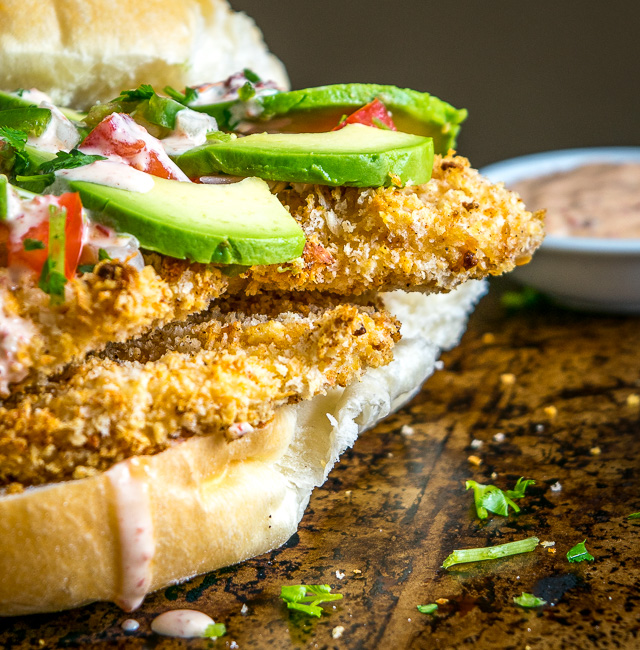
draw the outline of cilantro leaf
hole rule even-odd
[[[41,240],[26,238],[23,243],[23,247],[25,251],[41,250],[45,250],[45,244]]]
[[[247,102],[255,96],[256,92],[254,85],[248,80],[242,87],[238,89],[238,95],[239,99],[243,102]]]
[[[523,498],[526,490],[529,485],[535,485],[535,481],[531,479],[524,480],[521,476],[517,481],[515,485],[513,490],[507,490],[506,493],[508,497],[512,499],[516,499]]]
[[[483,485],[471,480],[466,482],[466,489],[473,489],[474,493],[474,500],[477,514],[480,519],[486,519],[488,516],[488,511],[502,516],[508,516],[510,507],[517,513],[520,509],[513,499],[524,498],[526,488],[536,482],[530,479],[524,480],[521,476],[516,483],[513,490],[504,491],[493,485]]]
[[[122,91],[118,99],[126,101],[133,101],[149,99],[155,95],[155,92],[153,88],[150,84],[141,84],[137,89],[127,90]]]
[[[640,519],[640,512],[635,512],[637,513],[633,513],[627,516],[628,519]]]
[[[205,630],[203,636],[206,638],[211,638],[215,639],[224,636],[226,633],[226,626],[221,623],[213,623],[208,626]]]
[[[178,91],[170,86],[166,86],[163,90],[167,95],[176,101],[184,105],[188,105],[193,102],[196,101],[199,96],[199,92],[196,88],[190,87],[186,87],[184,93]]]
[[[525,608],[530,608],[539,607],[548,603],[546,601],[531,594],[522,592],[521,596],[517,596],[513,598],[514,603],[519,606]]]
[[[583,542],[579,543],[567,552],[567,557],[568,561],[572,563],[576,562],[589,561],[594,561],[595,559],[587,550],[585,545],[586,539]]]
[[[96,265],[94,264],[84,264],[77,267],[77,271],[81,274],[90,273],[94,271]]]
[[[23,151],[29,135],[26,132],[6,126],[0,126],[0,138],[5,140],[11,146],[18,151]]]
[[[99,261],[107,260],[111,260],[112,259],[108,252],[104,249],[100,248],[98,252],[98,257]]]
[[[64,297],[64,290],[67,280],[63,273],[56,270],[55,266],[50,257],[48,257],[43,266],[38,286],[46,293],[50,295],[53,303],[59,302],[55,299]]]
[[[243,71],[244,77],[249,81],[253,83],[257,83],[261,81],[261,79],[259,75],[250,69],[246,68]]]
[[[438,605],[435,603],[431,603],[433,604],[421,605],[417,605],[417,608],[420,613],[427,614],[433,614],[438,609]]]
[[[281,599],[286,602],[289,609],[297,610],[312,616],[320,617],[324,610],[319,606],[325,602],[329,602],[339,600],[343,598],[343,594],[332,594],[330,585],[286,585],[281,587]]]
[[[51,174],[56,171],[64,169],[72,169],[88,165],[100,160],[107,160],[106,156],[85,154],[76,149],[72,149],[70,152],[60,151],[56,153],[56,158],[41,164],[38,168],[38,173],[45,174]]]

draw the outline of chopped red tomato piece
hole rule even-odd
[[[362,107],[341,121],[333,130],[338,130],[343,128],[348,124],[362,124],[366,126],[371,126],[379,128],[386,128],[390,130],[398,131],[393,121],[391,114],[382,102],[376,98],[371,102]]]
[[[129,115],[122,113],[112,113],[101,121],[89,134],[79,148],[82,152],[92,154],[99,154],[107,156],[118,156],[127,164],[139,170],[159,177],[181,181],[189,180],[174,162],[169,158],[160,141],[149,134],[146,129],[134,121]]]
[[[82,204],[78,193],[67,193],[58,197],[53,195],[37,196],[29,202],[23,203],[24,212],[10,223],[8,262],[10,267],[27,267],[40,274],[48,256],[50,205],[66,209],[65,236],[65,276],[70,280],[74,277],[82,249],[86,226],[82,214]]]

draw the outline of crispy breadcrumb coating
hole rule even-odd
[[[343,294],[357,294],[373,290],[418,289],[425,291],[448,291],[466,280],[501,274],[527,262],[543,238],[543,213],[529,213],[517,195],[500,184],[492,184],[470,167],[468,160],[450,153],[447,157],[436,156],[432,179],[424,185],[404,188],[349,188],[305,185],[286,189],[274,188],[278,197],[301,225],[308,239],[303,257],[286,264],[252,268],[247,275],[250,281],[247,291],[251,293],[258,290],[301,290],[317,289]]]
[[[226,290],[227,280],[217,268],[154,255],[149,255],[147,265],[141,271],[116,261],[102,261],[93,271],[66,283],[64,304],[51,305],[50,297],[38,287],[38,279],[30,274],[24,274],[14,281],[9,270],[0,268],[0,311],[3,306],[7,316],[23,319],[25,331],[30,335],[24,337],[15,353],[28,383],[40,375],[48,375],[58,371],[69,362],[82,359],[88,352],[101,349],[109,342],[126,340],[165,323],[186,318],[189,314],[206,309],[211,300]]]
[[[105,352],[67,370],[61,377],[9,399],[0,409],[0,485],[30,485],[86,476],[133,455],[157,453],[186,436],[216,434],[231,437],[247,425],[257,427],[269,421],[277,407],[325,392],[331,386],[349,384],[367,369],[391,362],[393,345],[399,338],[399,323],[388,313],[375,308],[344,303],[318,306],[285,298],[261,297],[249,305],[241,300],[219,304],[205,319],[195,318],[181,324],[171,324],[135,342],[110,346]]]

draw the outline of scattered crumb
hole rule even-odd
[[[231,641],[230,645],[229,646],[230,649],[235,650],[239,648],[239,646],[236,641]]]
[[[500,379],[501,383],[506,386],[510,386],[515,384],[516,378],[514,374],[510,373],[505,373],[501,374]]]
[[[415,433],[415,429],[412,427],[408,425],[403,425],[401,429],[401,434],[405,436],[411,436]]]
[[[601,450],[599,446],[595,446],[590,449],[590,454],[596,456],[594,455],[599,455],[601,454]]]
[[[495,434],[494,434],[493,438],[495,442],[500,443],[504,442],[505,438],[506,440],[506,436],[503,432],[499,432]]]
[[[247,615],[249,611],[249,609],[246,603],[243,603],[243,604],[240,611],[242,615]]]
[[[393,454],[392,452],[388,452],[387,455],[388,458],[393,458]]]
[[[342,580],[345,576],[346,575],[345,573],[340,571],[341,570],[336,570],[335,574],[337,579]]]
[[[476,455],[470,455],[467,460],[471,464],[475,466],[480,466],[482,463],[482,459]]]
[[[482,338],[482,342],[485,344],[491,344],[495,343],[496,339],[494,334],[490,332],[487,332],[483,334]]]
[[[358,569],[353,569],[353,573],[356,574],[362,574],[362,571]]]
[[[347,490],[346,489],[345,494],[347,497],[351,497],[352,492],[351,490]]]
[[[562,490],[562,486],[560,482],[558,480],[557,482],[550,486],[551,491],[554,492],[559,492]]]
[[[339,626],[334,627],[332,630],[332,637],[333,639],[337,639],[341,638],[345,630],[344,626],[339,625]]]
[[[444,605],[448,603],[449,601],[449,599],[445,598],[439,598],[435,600],[436,604],[440,605]]]
[[[483,445],[484,444],[482,440],[477,439],[473,439],[470,444],[471,449],[480,449]]]
[[[553,406],[548,406],[544,408],[544,412],[550,419],[554,419],[557,415],[557,411],[558,412],[556,407],[552,405]]]
[[[552,553],[550,554],[555,554],[557,549],[550,547],[548,549],[547,547],[547,552]]]
[[[498,477],[498,473],[494,471],[494,472],[491,473],[491,479],[494,480]]]
[[[41,647],[45,647],[46,643],[46,641],[42,638],[38,640],[38,646]]]
[[[441,360],[437,360],[434,365],[434,368],[437,370],[442,370],[444,367],[444,361]]]
[[[543,541],[539,543],[541,546],[546,548],[555,546],[556,541]]]
[[[407,621],[410,622],[413,620],[410,618],[408,618]]]
[[[627,396],[626,404],[631,407],[636,407],[640,405],[640,395],[636,394],[631,394]]]
[[[539,433],[543,432],[544,430],[544,425],[542,424],[537,424],[535,428],[536,432]]]

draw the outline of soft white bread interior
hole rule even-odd
[[[226,0],[146,0],[138,3],[124,0],[5,0],[0,5],[0,89],[36,88],[49,94],[55,103],[80,109],[98,101],[107,101],[118,95],[121,90],[148,83],[161,90],[167,84],[178,89],[211,81],[218,81],[248,66],[265,79],[274,81],[288,89],[288,79],[282,63],[266,49],[260,30],[246,14],[233,11]]]
[[[486,288],[484,282],[470,281],[449,294],[431,295],[397,292],[383,296],[387,307],[402,319],[403,337],[394,350],[394,359],[389,365],[368,371],[361,381],[293,406],[283,407],[268,425],[231,442],[217,437],[192,438],[154,456],[137,457],[90,478],[29,489],[23,493],[0,497],[0,616],[5,616],[65,609],[98,600],[117,602],[126,609],[133,609],[147,592],[261,554],[284,543],[296,530],[314,487],[322,484],[340,455],[361,433],[407,401],[434,370],[441,349],[455,346],[464,331],[469,313]],[[125,492],[117,492],[115,474],[125,469]]]

